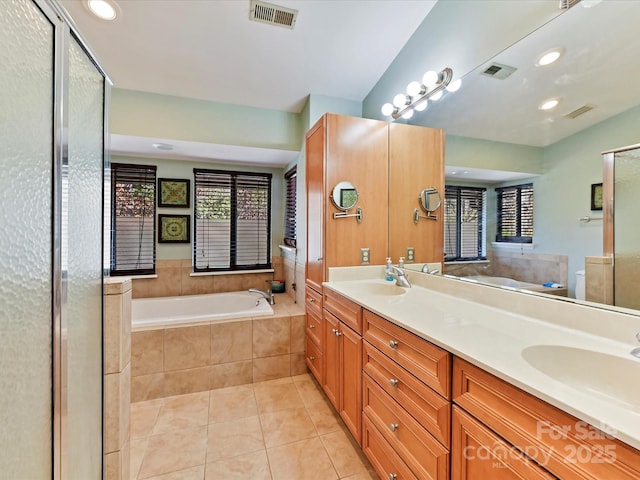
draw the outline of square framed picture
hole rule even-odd
[[[158,207],[190,208],[190,179],[180,179],[158,178]]]
[[[598,210],[603,210],[603,183],[591,184],[591,211]]]
[[[190,215],[176,215],[158,214],[158,243],[190,243]]]

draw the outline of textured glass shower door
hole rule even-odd
[[[635,309],[640,309],[640,297],[638,293],[640,273],[640,148],[616,153],[614,159],[614,273],[614,305]]]
[[[0,9],[0,156],[0,339],[0,410],[2,419],[0,439],[0,477],[10,479],[51,479],[53,429],[52,393],[53,267],[52,230],[53,194],[54,44],[54,25],[29,1],[11,0],[3,3]]]

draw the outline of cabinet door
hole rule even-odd
[[[400,256],[407,257],[407,247],[415,247],[414,263],[443,262],[444,228],[444,134],[442,130],[397,123],[390,123],[389,128],[389,254],[395,263]],[[426,214],[420,207],[418,198],[421,191],[427,187],[436,187],[440,193],[443,205],[434,213],[438,216],[438,221],[420,218],[417,224],[413,221],[413,210],[418,207],[420,214]]]
[[[325,310],[323,312],[325,341],[324,342],[324,354],[325,368],[323,388],[327,396],[337,410],[339,408],[339,390],[340,382],[339,369],[340,365],[339,332],[340,321],[330,313]]]
[[[327,119],[325,177],[325,196],[327,204],[325,215],[325,272],[329,267],[361,265],[361,248],[370,248],[370,264],[375,265],[383,265],[388,253],[388,123],[383,121],[328,114]],[[357,206],[362,207],[363,219],[359,224],[354,217],[334,219],[333,213],[339,212],[330,199],[331,190],[340,181],[350,181],[356,188],[359,195]]]
[[[361,444],[362,393],[362,343],[361,336],[349,328],[344,323],[340,322],[340,365],[341,369],[340,382],[340,407],[339,411],[342,418],[359,445]]]
[[[503,480],[533,480],[552,479],[556,478],[544,470],[534,461],[503,440],[456,406],[454,406],[453,415],[452,449],[451,454],[452,480],[476,480],[480,479]]]
[[[308,133],[306,139],[306,180],[307,202],[307,256],[306,275],[307,283],[313,288],[320,292],[322,291],[322,283],[324,279],[324,241],[324,204],[325,200],[324,183],[325,135],[324,117]]]

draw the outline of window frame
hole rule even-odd
[[[110,246],[110,265],[109,270],[110,276],[131,276],[156,275],[156,214],[157,210],[156,206],[157,194],[157,167],[153,165],[134,164],[113,162],[110,165],[111,187],[111,223]],[[152,253],[151,258],[152,268],[117,269],[118,237],[117,219],[123,216],[117,217],[116,212],[119,204],[116,201],[116,196],[118,180],[118,172],[126,170],[133,171],[138,171],[139,176],[146,176],[145,172],[152,172],[152,178],[143,182],[153,189],[153,198],[150,204],[152,208],[151,223],[151,242],[150,246]],[[138,249],[142,249],[142,243],[139,243]]]
[[[533,226],[534,216],[534,186],[532,182],[529,183],[495,188],[496,196],[496,243],[514,243],[529,244],[533,243],[534,225]],[[512,193],[516,192],[516,200],[515,217],[513,220],[515,224],[516,235],[501,235],[502,229],[503,219],[506,215],[503,211],[503,198],[505,193]],[[530,195],[530,204],[531,212],[530,216],[531,222],[531,235],[522,235],[523,225],[523,194]]]
[[[450,262],[479,261],[486,260],[487,233],[486,230],[486,203],[487,189],[484,187],[472,187],[453,185],[445,185],[444,216],[444,227],[446,231],[448,222],[447,201],[447,197],[456,196],[456,219],[455,221],[456,225],[455,256],[446,257],[446,242],[445,244],[444,259],[445,263]],[[463,195],[463,190],[480,192],[480,199],[482,203],[480,210],[476,208],[479,212],[479,217],[477,221],[478,251],[476,256],[462,256],[463,231],[462,226],[462,209],[460,208]]]
[[[272,214],[271,210],[272,184],[272,173],[266,173],[224,170],[194,168],[193,209],[193,232],[192,255],[192,267],[194,273],[215,272],[233,272],[272,269],[271,245],[272,231]],[[202,183],[197,180],[203,175],[229,176],[230,204],[229,267],[198,267],[197,255],[198,249],[202,244],[198,242],[198,227],[199,223],[198,212],[198,193]],[[259,263],[247,265],[237,265],[238,226],[237,222],[238,186],[238,177],[256,177],[266,181],[267,191],[267,203],[265,207],[267,231],[265,243],[265,250],[266,263]],[[234,195],[236,200],[231,200]]]
[[[286,245],[296,247],[297,235],[297,166],[294,166],[284,174],[285,184],[284,234],[283,240]]]

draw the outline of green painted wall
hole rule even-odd
[[[304,135],[300,114],[207,101],[120,89],[115,88],[112,92],[110,127],[111,133],[135,136],[163,138],[188,141],[289,150],[300,150],[302,146],[301,139]]]

